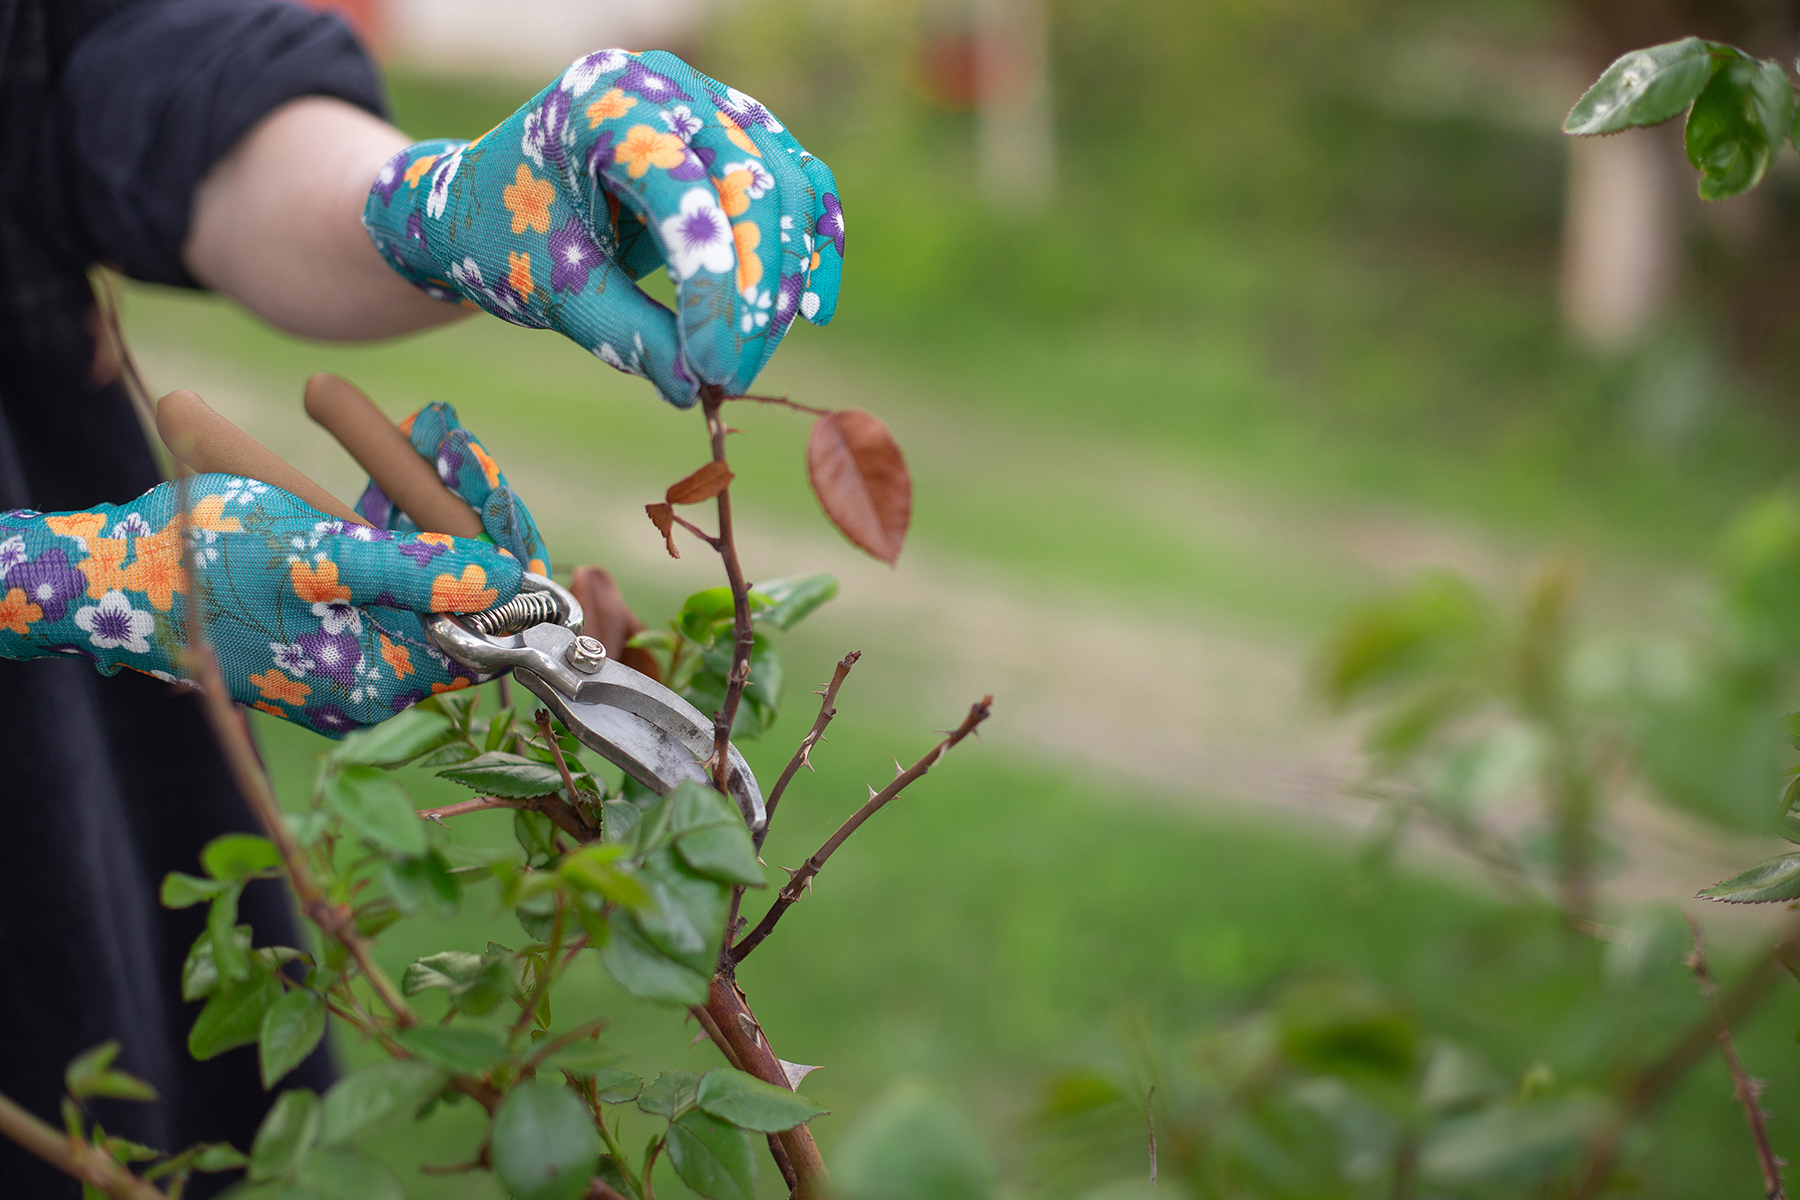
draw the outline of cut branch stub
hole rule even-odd
[[[716,460],[707,463],[699,469],[668,488],[665,498],[669,505],[689,505],[701,503],[714,498],[732,482],[734,475],[725,461]]]
[[[680,558],[679,550],[672,535],[674,515],[672,506],[664,501],[645,505],[646,512],[660,533],[664,536],[668,552],[672,558]]]
[[[828,518],[853,544],[892,566],[898,559],[911,518],[911,479],[904,457],[883,421],[861,410],[839,410],[818,418],[812,429],[806,450],[809,480]]]

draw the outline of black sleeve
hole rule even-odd
[[[115,5],[105,18],[84,28],[71,46],[55,91],[46,127],[44,195],[61,208],[59,224],[72,227],[89,262],[108,262],[139,280],[196,287],[180,261],[180,249],[188,231],[193,193],[210,168],[262,117],[288,100],[307,95],[333,96],[385,117],[386,104],[379,74],[343,20],[277,0],[142,0]]]

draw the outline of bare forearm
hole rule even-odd
[[[381,120],[349,104],[325,97],[306,97],[286,103],[253,127],[209,173],[195,195],[190,234],[183,248],[184,265],[200,284],[233,297],[270,324],[300,335],[337,340],[368,340],[427,328],[456,318],[466,310],[430,299],[387,267],[360,224],[364,201],[381,165],[411,140]]]

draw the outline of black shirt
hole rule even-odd
[[[95,380],[89,266],[103,262],[143,280],[193,287],[180,261],[194,190],[213,164],[260,118],[290,98],[321,93],[382,113],[383,92],[372,64],[341,21],[274,0],[0,0],[0,509],[70,510],[133,498],[159,481],[143,432],[117,382]],[[113,1037],[124,1043],[120,1066],[149,1080],[162,1094],[157,1104],[96,1103],[107,1132],[173,1151],[199,1140],[228,1140],[246,1150],[269,1100],[259,1084],[254,1046],[195,1064],[184,1046],[197,1006],[180,1000],[179,967],[204,924],[204,906],[172,913],[157,904],[157,885],[168,870],[195,871],[200,846],[223,831],[253,829],[194,701],[132,671],[102,678],[81,660],[0,661],[0,1090],[57,1126],[62,1069],[77,1052]],[[77,1184],[0,1140],[0,1197],[79,1196]],[[268,882],[246,892],[241,919],[255,926],[258,945],[298,942],[285,893]],[[331,1071],[322,1051],[282,1084],[323,1088]],[[202,1175],[188,1194],[209,1195],[224,1181]]]

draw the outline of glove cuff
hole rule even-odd
[[[434,299],[453,303],[465,299],[462,291],[452,281],[428,244],[425,217],[441,215],[448,201],[449,192],[468,142],[455,139],[430,139],[407,146],[384,164],[374,182],[363,210],[363,226],[383,258],[396,272]]]

